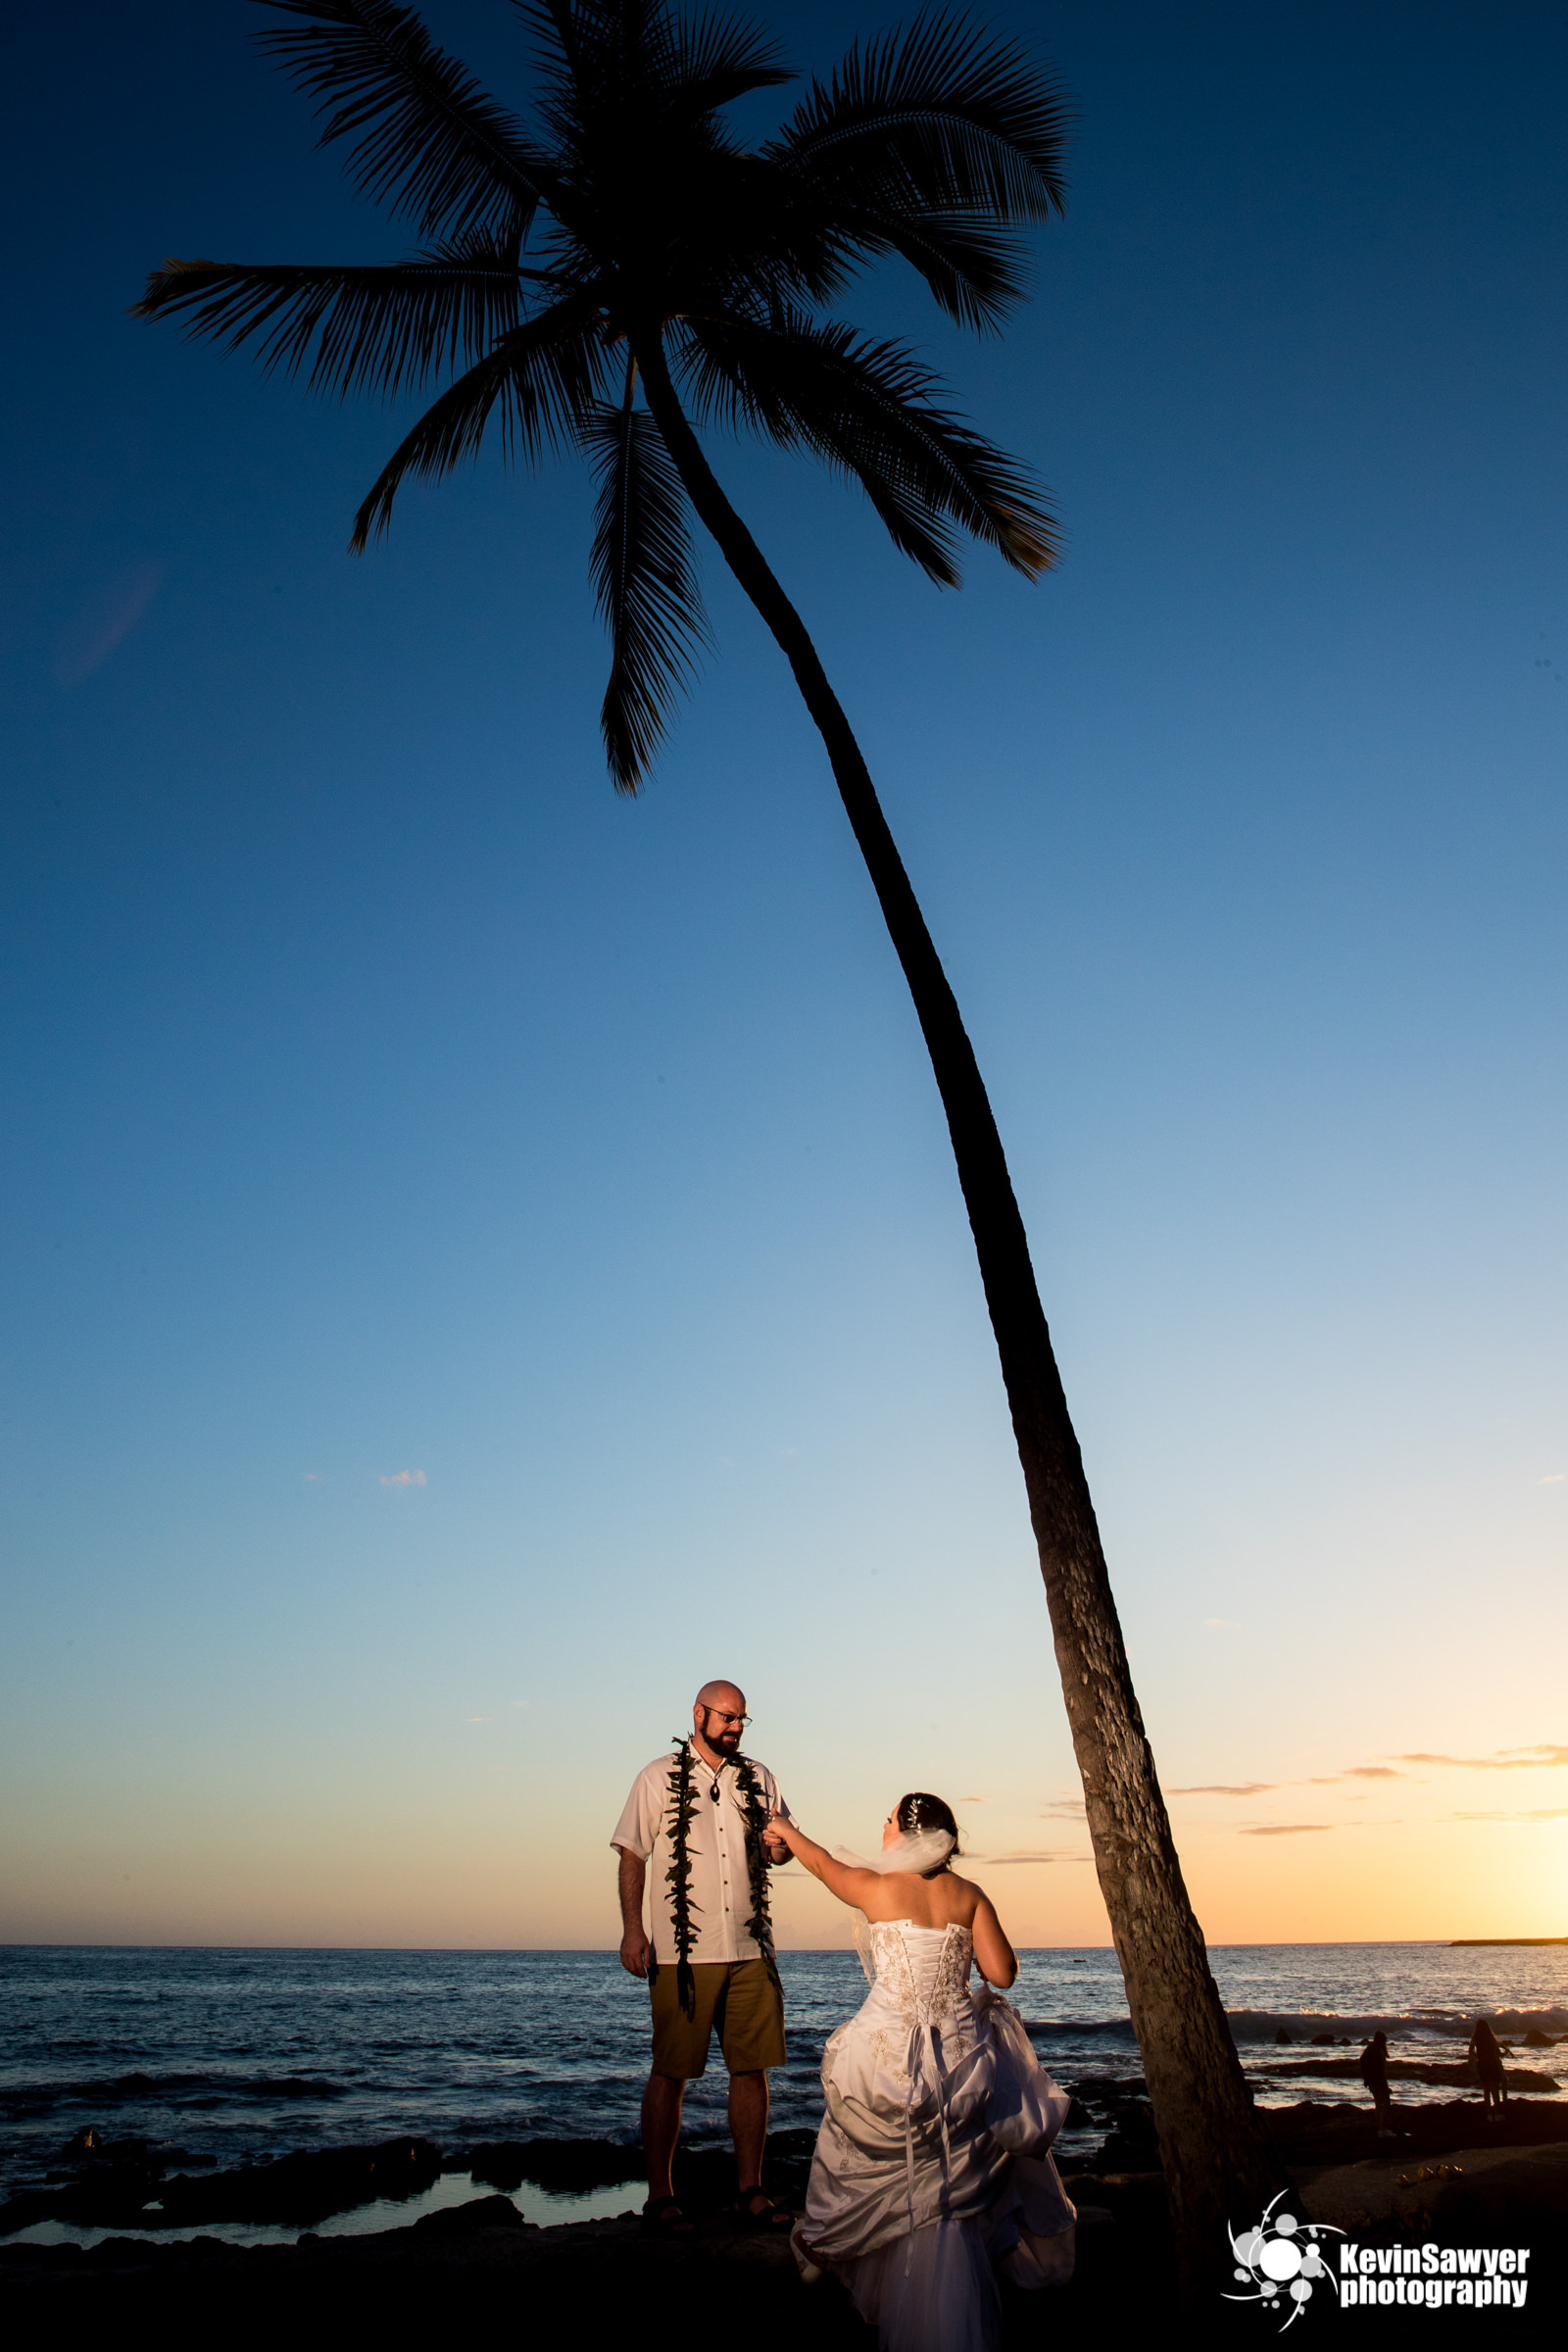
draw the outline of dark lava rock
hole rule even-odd
[[[0,2235],[47,2219],[114,2229],[187,2230],[193,2225],[239,2221],[306,2225],[377,2198],[404,2198],[421,2192],[441,2175],[441,2154],[428,2140],[402,2138],[384,2143],[298,2153],[262,2165],[167,2178],[162,2160],[119,2161],[93,2152],[69,2186],[20,2195],[0,2208]],[[156,2194],[159,2210],[145,2210]]]
[[[1523,2046],[1532,2049],[1543,2049],[1556,2046],[1554,2039],[1544,2033],[1541,2029],[1532,2027],[1523,2037]]]
[[[1261,2111],[1277,2152],[1287,2164],[1346,2164],[1372,2156],[1412,2156],[1474,2147],[1541,2145],[1568,2140],[1568,2101],[1531,2100],[1489,2111],[1475,2098],[1393,2107],[1396,2141],[1379,2140],[1371,2108],[1350,2102],[1309,2103]]]
[[[176,2177],[164,2182],[161,2227],[184,2227],[203,2222],[245,2221],[307,2225],[376,2198],[405,2198],[421,2192],[439,2177],[443,2166],[440,2151],[424,2138],[401,2138],[369,2146],[354,2146],[297,2153],[264,2165],[225,2171],[202,2178]]]
[[[468,2170],[476,2180],[511,2192],[526,2181],[555,2194],[583,2194],[595,2188],[638,2180],[643,2171],[642,2148],[597,2139],[541,2139],[478,2144],[463,2159],[446,2159],[446,2170]]]
[[[1132,2173],[1157,2172],[1159,2166],[1158,2143],[1151,2105],[1146,2099],[1129,2099],[1118,2105],[1110,2132],[1099,2152],[1088,2161],[1096,2172]]]
[[[539,2139],[479,2144],[464,2154],[445,2158],[446,2172],[467,2170],[475,2180],[511,2192],[527,2182],[554,2194],[578,2195],[597,2188],[626,2184],[637,2191],[632,2201],[640,2203],[644,2160],[641,2146],[599,2139]],[[682,2201],[697,2212],[713,2211],[735,2199],[737,2188],[733,2156],[728,2144],[680,2146],[675,2159],[675,2191]],[[763,2180],[771,2194],[787,2199],[804,2193],[816,2134],[805,2129],[773,2133],[768,2143]]]
[[[530,2228],[509,2195],[495,2194],[466,2201],[461,2205],[438,2210],[420,2217],[413,2226],[414,2230],[423,2236],[459,2236],[475,2231],[499,2229],[516,2230]]]
[[[1331,2033],[1321,2033],[1310,2037],[1312,2044],[1316,2046],[1333,2046],[1336,2042],[1336,2036]]]
[[[0,2206],[0,2236],[47,2220],[63,2220],[92,2227],[122,2228],[136,2225],[148,2201],[160,2185],[160,2169],[147,2163],[99,2161],[85,2164],[65,2187],[22,2192]]]
[[[1276,2044],[1282,2046],[1289,2046],[1293,2044],[1296,2037],[1282,2028],[1276,2031],[1275,2040]]]
[[[1417,2082],[1434,2086],[1472,2087],[1472,2077],[1467,2063],[1389,2059],[1386,2070],[1391,2082]],[[1296,2060],[1270,2064],[1267,2071],[1273,2079],[1316,2077],[1325,2078],[1359,2078],[1359,2060],[1353,2056]],[[1510,2094],[1550,2095],[1560,2087],[1556,2078],[1544,2073],[1517,2067],[1505,2070],[1505,2085]]]

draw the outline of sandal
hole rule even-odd
[[[794,2218],[759,2185],[742,2191],[736,2201],[735,2212],[748,2227],[767,2232],[793,2230]]]
[[[694,2226],[672,2194],[646,2199],[642,2212],[642,2228],[646,2232],[673,2236],[695,2235]]]

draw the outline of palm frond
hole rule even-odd
[[[514,5],[536,35],[536,67],[542,84],[540,112],[565,147],[576,153],[588,137],[620,127],[645,136],[655,122],[716,138],[715,111],[750,91],[796,79],[769,34],[733,14],[679,15],[658,0],[514,0]]]
[[[498,347],[447,388],[400,444],[358,510],[350,544],[356,553],[388,529],[396,493],[408,477],[440,477],[476,455],[492,421],[499,420],[505,460],[535,464],[547,448],[561,448],[576,437],[597,397],[606,363],[597,318],[575,300],[561,303],[506,336]]]
[[[999,220],[1041,219],[1063,209],[1063,151],[1071,113],[1059,86],[1022,44],[991,37],[960,17],[944,12],[916,19],[906,31],[857,44],[825,84],[815,78],[783,133],[763,152],[871,212],[915,207]]]
[[[730,13],[673,19],[670,63],[671,81],[681,97],[681,111],[691,115],[719,108],[754,90],[786,84],[799,76],[784,61],[781,49],[769,33]]]
[[[959,578],[953,526],[997,549],[1009,564],[1032,578],[1051,566],[1057,553],[1053,521],[1026,470],[941,403],[941,385],[901,345],[868,340],[842,322],[817,323],[797,312],[782,312],[771,319],[688,320],[683,329],[682,371],[698,414],[766,434],[782,446],[806,447],[860,484],[897,546],[942,585],[956,585]]]
[[[600,479],[591,568],[598,608],[612,634],[612,668],[601,710],[610,774],[618,792],[634,795],[659,750],[675,694],[689,687],[696,670],[695,647],[710,642],[690,538],[686,497],[671,459],[651,417],[634,406],[630,379],[620,406],[600,405],[586,417],[579,436]]]
[[[326,116],[319,145],[349,138],[348,174],[367,195],[416,218],[421,234],[455,235],[480,227],[498,236],[524,234],[552,177],[548,162],[532,153],[515,118],[487,95],[467,69],[434,45],[416,12],[384,0],[261,0],[261,4],[309,21],[309,29],[264,31],[258,40]]]
[[[859,215],[848,207],[842,215],[843,232],[868,254],[896,252],[916,270],[943,311],[958,324],[979,332],[998,331],[1026,293],[1023,245],[1011,232],[983,220],[951,218],[912,208],[906,219],[890,206],[882,215]]]
[[[220,341],[231,352],[253,341],[262,368],[296,374],[310,362],[308,385],[314,391],[396,393],[421,387],[437,368],[471,364],[522,319],[522,281],[514,250],[499,249],[477,232],[394,265],[341,268],[305,265],[248,265],[171,260],[149,275],[146,293],[132,315],[181,315],[187,336]]]

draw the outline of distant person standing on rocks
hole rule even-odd
[[[1359,2071],[1364,2084],[1373,2100],[1376,2127],[1380,2137],[1395,2137],[1392,2120],[1392,2095],[1388,2076],[1388,2048],[1386,2033],[1377,2031],[1359,2055]]]
[[[693,1733],[644,1769],[634,1784],[611,1841],[618,1850],[622,1967],[650,1984],[654,2059],[640,2113],[649,2188],[644,2227],[662,2233],[687,2235],[693,2227],[672,2193],[671,2168],[680,2129],[685,2082],[704,2074],[715,2025],[729,2077],[728,2113],[737,2168],[739,2215],[757,2230],[788,2231],[793,2220],[760,2185],[768,2116],[767,2068],[784,2065],[783,2002],[769,1918],[768,1871],[792,1858],[787,1847],[767,1831],[770,1816],[789,1817],[772,1773],[739,1749],[747,1716],[745,1694],[730,1681],[705,1683],[693,1706]],[[644,1926],[644,1896],[653,1859],[652,1935]]]
[[[1503,2056],[1493,2028],[1486,2018],[1477,2021],[1470,2039],[1468,2057],[1475,2079],[1483,2089],[1485,2107],[1501,2106],[1506,2100]]]

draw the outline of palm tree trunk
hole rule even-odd
[[[637,338],[645,395],[694,508],[786,657],[820,735],[909,988],[944,1103],[1014,1426],[1098,1870],[1153,2108],[1184,2273],[1195,2285],[1231,2263],[1223,2224],[1252,2222],[1285,2179],[1253,2110],[1186,1888],[1134,1690],[1090,1494],[999,1133],[969,1039],[854,735],[802,621],[716,481],[675,395],[656,332]]]

